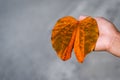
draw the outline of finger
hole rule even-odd
[[[82,20],[86,18],[87,17],[89,16],[81,16],[80,15],[79,20]]]

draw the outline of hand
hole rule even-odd
[[[96,41],[95,51],[107,51],[113,54],[114,55],[119,56],[120,58],[120,32],[117,32],[119,31],[115,28],[114,24],[113,24],[109,21],[106,19],[102,17],[98,17],[94,18],[96,19],[98,26],[99,32],[99,36],[97,42]],[[88,16],[80,16],[79,19],[80,20],[84,19],[84,18]],[[117,41],[115,44],[116,39],[117,37]]]

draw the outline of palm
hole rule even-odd
[[[114,35],[116,31],[116,30],[113,24],[111,23],[107,20],[103,18],[97,17],[99,18],[95,18],[98,24],[99,32],[99,37],[96,44],[95,50],[108,50],[109,48],[109,44],[110,46],[111,40],[112,40]]]

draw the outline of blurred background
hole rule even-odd
[[[83,64],[78,63],[74,55],[75,54],[72,54],[72,58],[69,60],[65,62],[61,61],[56,55],[56,54],[51,45],[50,39],[51,35],[51,31],[54,25],[58,19],[64,16],[69,15],[73,16],[73,17],[77,18],[81,15],[87,15],[95,17],[97,16],[101,16],[106,18],[113,22],[120,31],[120,0],[0,0],[0,80],[120,80],[120,59],[106,52],[93,52],[89,55],[86,58]]]

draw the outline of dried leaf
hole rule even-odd
[[[98,30],[97,23],[94,18],[88,17],[81,21],[78,21],[74,18],[70,16],[65,16],[67,17],[64,17],[58,20],[53,29],[52,32],[51,40],[53,48],[54,48],[57,53],[57,54],[61,59],[65,61],[66,60],[67,60],[71,57],[71,53],[74,46],[74,51],[77,59],[79,62],[83,62],[85,56],[92,51],[93,51],[94,48],[98,37]]]
[[[74,45],[74,50],[76,57],[79,62],[83,62],[85,56],[92,51],[94,51],[92,50],[96,47],[95,46],[98,36],[98,31],[97,22],[95,21],[96,20],[90,17],[85,18],[84,20],[80,21],[77,27],[76,37]]]

